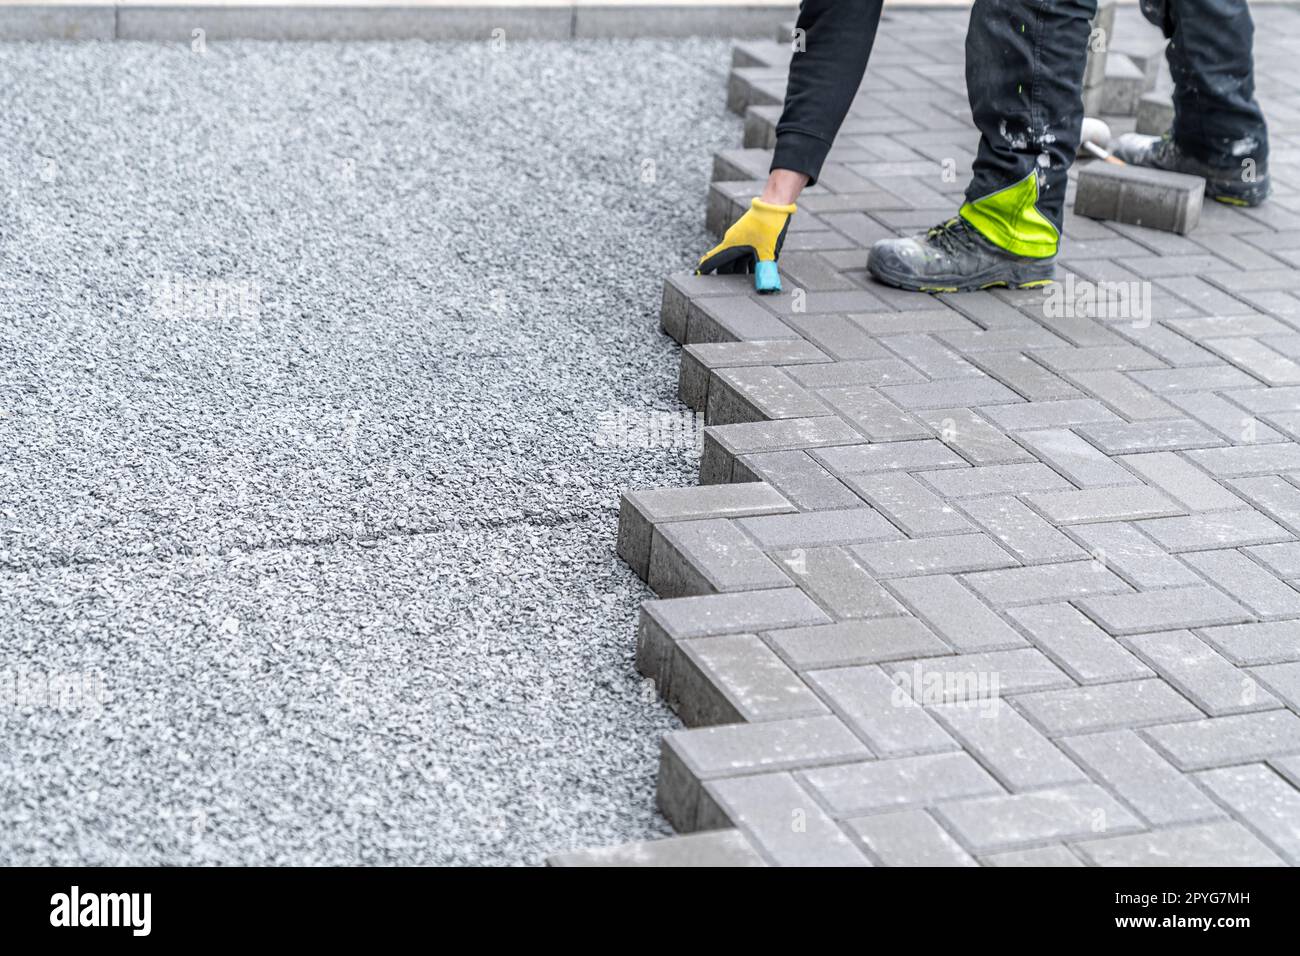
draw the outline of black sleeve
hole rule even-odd
[[[797,47],[792,57],[783,112],[776,131],[777,139],[772,169],[787,169],[808,174],[812,183],[817,180],[822,164],[862,82],[881,14],[883,0],[803,0],[796,26],[803,43],[802,53]]]

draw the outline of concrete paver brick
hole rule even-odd
[[[827,713],[827,709],[805,683],[756,635],[726,635],[682,641],[673,663],[670,703],[687,726],[698,726],[795,718]]]
[[[1075,524],[1106,521],[1125,521],[1183,514],[1184,508],[1160,491],[1146,486],[1137,485],[1124,487],[1053,492],[1039,492],[1026,495],[1026,500],[1049,520],[1059,524]]]
[[[1300,618],[1300,593],[1239,550],[1219,550],[1187,553],[1183,559],[1208,579],[1213,581],[1261,619]]]
[[[930,575],[922,577],[890,579],[887,585],[911,611],[928,624],[954,649],[963,653],[1019,647],[1026,643],[1023,637],[1007,624],[991,609],[985,605],[955,577],[948,575]]]
[[[1293,865],[1300,865],[1300,791],[1272,769],[1261,763],[1200,772],[1196,775],[1201,784],[1260,836],[1277,852]]]
[[[831,624],[777,630],[766,633],[767,640],[790,665],[800,672],[815,669],[842,667],[950,654],[952,650],[928,628],[914,617],[892,617],[866,621],[841,621]]]
[[[755,453],[853,444],[862,440],[862,436],[846,422],[834,415],[812,418],[742,423],[731,425],[706,427],[700,468],[701,484],[729,483],[732,479],[733,462],[737,456]]]
[[[831,510],[863,507],[864,501],[843,483],[802,450],[763,453],[739,456],[732,465],[732,480],[740,487],[757,482],[764,482],[776,489],[792,506],[802,511]]]
[[[983,797],[940,805],[935,812],[968,847],[981,854],[1058,841],[1084,839],[1102,834],[1122,834],[1143,829],[1139,820],[1108,793],[1096,785],[1086,783],[1066,787],[1002,796]]]
[[[1036,564],[1081,559],[1087,556],[1082,549],[1017,498],[1008,496],[964,500],[960,505],[962,510],[1024,564]]]
[[[855,544],[901,538],[901,533],[878,512],[866,506],[857,509],[760,516],[750,519],[741,519],[737,523],[765,549],[781,550]]]
[[[1300,717],[1284,709],[1210,718],[1196,721],[1150,727],[1143,732],[1175,765],[1185,770],[1198,770],[1217,766],[1255,762],[1259,760],[1300,752]]]
[[[996,608],[1003,608],[1026,604],[1066,601],[1091,595],[1132,592],[1130,586],[1097,561],[1086,560],[964,574],[964,583]]]
[[[620,503],[617,552],[643,580],[647,578],[653,531],[655,525],[674,521],[738,517],[749,515],[795,511],[794,506],[773,487],[760,481],[741,485],[651,489],[625,492]]]
[[[880,757],[891,757],[955,750],[957,745],[934,719],[897,683],[876,666],[868,665],[807,672],[807,678],[834,710]]]
[[[1105,683],[1151,677],[1152,672],[1117,641],[1108,635],[1070,604],[1061,603],[1014,608],[1006,613],[1027,632],[1035,645],[1074,680],[1081,684]]]
[[[1098,866],[1138,867],[1143,866],[1165,867],[1284,866],[1283,860],[1240,824],[1231,820],[1155,831],[1136,835],[1077,842],[1076,847],[1089,861]]]
[[[927,813],[919,809],[892,813],[884,813],[846,821],[845,825],[867,848],[872,855],[888,866],[974,867],[980,865]]]
[[[882,665],[900,684],[930,705],[963,701],[988,701],[999,696],[1052,688],[1072,687],[1073,683],[1068,676],[1038,650],[1031,648],[1012,649],[889,663]]]
[[[725,818],[745,833],[774,864],[788,866],[870,866],[871,862],[807,791],[788,773],[739,777],[712,781],[706,785],[708,798]]]
[[[704,782],[725,777],[781,771],[793,768],[864,759],[870,756],[866,748],[837,717],[827,716],[747,724],[733,724],[672,732],[663,738],[658,791],[659,807],[678,831],[691,832],[700,828],[701,793]]]
[[[1239,666],[1258,665],[1300,661],[1300,620],[1250,623],[1201,629],[1198,633],[1228,659]]]
[[[1162,679],[1152,678],[1022,694],[1013,697],[1016,707],[1051,737],[1199,719],[1204,713]]]
[[[1011,792],[1087,781],[1087,776],[1056,745],[1009,706],[1004,704],[992,707],[966,703],[934,707],[931,712],[950,733]]]
[[[1133,730],[1122,730],[1059,739],[1059,745],[1099,781],[1111,789],[1150,824],[1157,827],[1198,822],[1224,817],[1223,811],[1187,778],[1152,748]]]
[[[1280,706],[1276,698],[1261,686],[1250,673],[1239,669],[1190,632],[1182,630],[1126,638],[1125,643],[1143,660],[1205,712],[1213,716],[1274,708]]]
[[[952,535],[976,530],[957,509],[930,491],[914,478],[903,472],[885,472],[845,477],[845,483],[910,537],[915,538],[930,535]]]
[[[970,408],[942,408],[919,411],[916,416],[925,423],[949,446],[974,465],[1006,464],[1033,461],[1034,457],[998,428]]]
[[[1244,502],[1218,482],[1185,458],[1174,452],[1155,452],[1121,456],[1118,460],[1193,512],[1227,510],[1244,507]]]
[[[963,534],[952,536],[879,542],[855,547],[853,551],[868,569],[879,578],[908,577],[930,574],[952,574],[970,571],[989,570],[1016,565],[1015,559],[985,534]]]
[[[1095,595],[1079,600],[1076,605],[1112,635],[1125,635],[1246,622],[1252,618],[1250,612],[1215,588],[1208,585],[1124,594]]]
[[[980,466],[968,468],[937,471],[922,471],[915,473],[945,498],[960,498],[1016,494],[1031,490],[1044,492],[1072,487],[1065,479],[1043,464],[1035,463]]]
[[[1187,565],[1161,548],[1132,524],[1119,522],[1072,526],[1069,534],[1088,549],[1094,560],[1113,571],[1134,586],[1143,589],[1153,589],[1184,586],[1193,586],[1203,583],[1203,579]]]
[[[852,763],[809,770],[799,774],[821,798],[836,816],[840,818],[882,810],[930,806],[941,801],[1004,793],[997,781],[967,754],[960,752],[945,753]]]
[[[734,522],[723,519],[708,519],[697,521],[665,523],[655,527],[650,560],[648,583],[661,597],[669,598],[720,592],[786,587],[792,583],[789,577],[747,537]]]
[[[1243,548],[1247,546],[1291,541],[1295,536],[1261,513],[1249,510],[1226,512],[1205,512],[1183,517],[1170,517],[1141,521],[1137,527],[1168,551],[1175,553]]]
[[[905,610],[885,588],[871,577],[843,548],[831,547],[771,552],[772,556],[803,589],[838,619],[890,617],[907,614]]]

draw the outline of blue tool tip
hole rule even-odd
[[[778,267],[776,261],[758,261],[755,267],[754,278],[756,291],[760,293],[776,293],[781,291],[781,285]]]

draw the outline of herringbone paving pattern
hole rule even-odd
[[[643,608],[637,662],[690,727],[664,739],[658,801],[679,832],[720,832],[562,857],[553,862],[908,865],[1300,864],[1300,216],[1300,77],[1290,65],[1300,41],[1300,9],[1273,6],[1256,9],[1259,91],[1272,125],[1274,198],[1256,211],[1210,204],[1188,237],[1069,216],[1056,288],[931,297],[893,291],[867,278],[864,251],[874,239],[930,225],[956,210],[977,139],[966,106],[961,56],[965,12],[892,12],[883,25],[868,77],[818,186],[803,197],[781,260],[785,293],[760,299],[744,277],[670,277],[664,289],[663,329],[684,344],[680,397],[708,416],[700,488],[628,492],[623,503],[619,551],[661,597]],[[759,189],[784,88],[784,44],[741,44],[728,96],[746,115],[746,148],[718,155],[709,209],[711,226],[724,227]],[[1115,32],[1150,39],[1150,27],[1126,9]]]

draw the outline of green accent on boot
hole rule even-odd
[[[1016,255],[1035,258],[1046,258],[1056,255],[1059,242],[1059,231],[1036,207],[1038,196],[1037,174],[1032,172],[1019,182],[963,205],[959,211],[960,215],[994,245]]]

